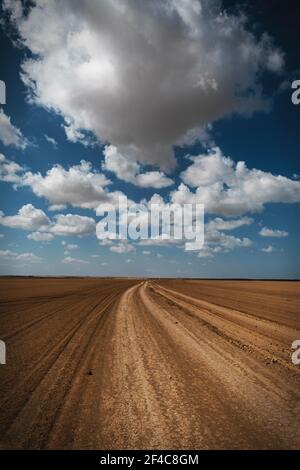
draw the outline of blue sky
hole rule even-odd
[[[3,5],[0,33],[2,66],[0,79],[6,83],[6,104],[1,105],[0,124],[0,185],[1,189],[0,244],[1,274],[34,275],[158,276],[195,277],[298,278],[300,274],[298,242],[300,230],[299,107],[291,103],[291,84],[299,75],[296,2],[274,2],[272,7],[256,2],[212,1],[188,1],[152,2],[151,7],[142,2],[125,1],[121,9],[117,3],[92,0],[79,4],[66,0],[38,1],[36,7],[22,8],[21,2],[6,0]],[[199,202],[205,205],[205,244],[201,252],[186,252],[182,243],[161,244],[132,242],[103,244],[96,238],[95,225],[101,218],[96,213],[107,203],[114,205],[118,194],[126,195],[132,203],[143,201],[149,205],[159,195],[161,203],[167,206],[171,202]]]

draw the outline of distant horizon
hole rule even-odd
[[[72,278],[78,279],[82,278],[101,279],[144,279],[148,280],[163,279],[193,280],[223,281],[288,281],[286,282],[292,281],[299,282],[300,278],[237,278],[216,278],[218,277],[213,278],[177,277],[163,277],[155,276],[157,277],[135,276],[110,276],[74,275],[50,275],[46,276],[40,275],[10,275],[0,274],[0,278],[38,278],[42,279],[53,278],[59,278],[63,279]]]

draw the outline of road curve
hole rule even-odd
[[[260,307],[256,312],[245,298],[244,311],[230,295],[209,298],[210,286],[179,281],[109,280],[93,280],[64,290],[40,291],[31,297],[23,292],[17,297],[7,295],[0,304],[0,338],[6,341],[8,353],[7,365],[0,368],[1,390],[0,448],[53,449],[248,449],[300,449],[300,440],[298,428],[300,413],[300,368],[291,363],[290,346],[293,340],[300,338],[299,318],[296,312],[300,300],[298,286],[281,296],[282,303],[288,299],[291,312],[283,318],[281,313],[276,311],[278,300],[268,292],[264,295],[259,286],[255,291],[255,301]],[[274,314],[265,307],[274,301]]]

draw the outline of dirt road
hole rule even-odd
[[[0,339],[5,341],[7,349],[7,364],[0,366],[0,448],[59,449],[131,449],[135,448],[210,449],[263,449],[300,448],[299,422],[300,418],[300,367],[291,363],[291,343],[300,337],[300,284],[295,282],[182,281],[71,279],[2,279],[0,285]]]

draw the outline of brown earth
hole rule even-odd
[[[269,449],[300,448],[299,422],[300,418],[300,366],[293,365],[291,359],[291,343],[300,337],[300,284],[296,282],[144,280],[102,279],[56,279],[2,278],[0,282],[0,339],[5,341],[7,349],[7,365],[0,365],[0,447],[35,449],[157,449]]]

